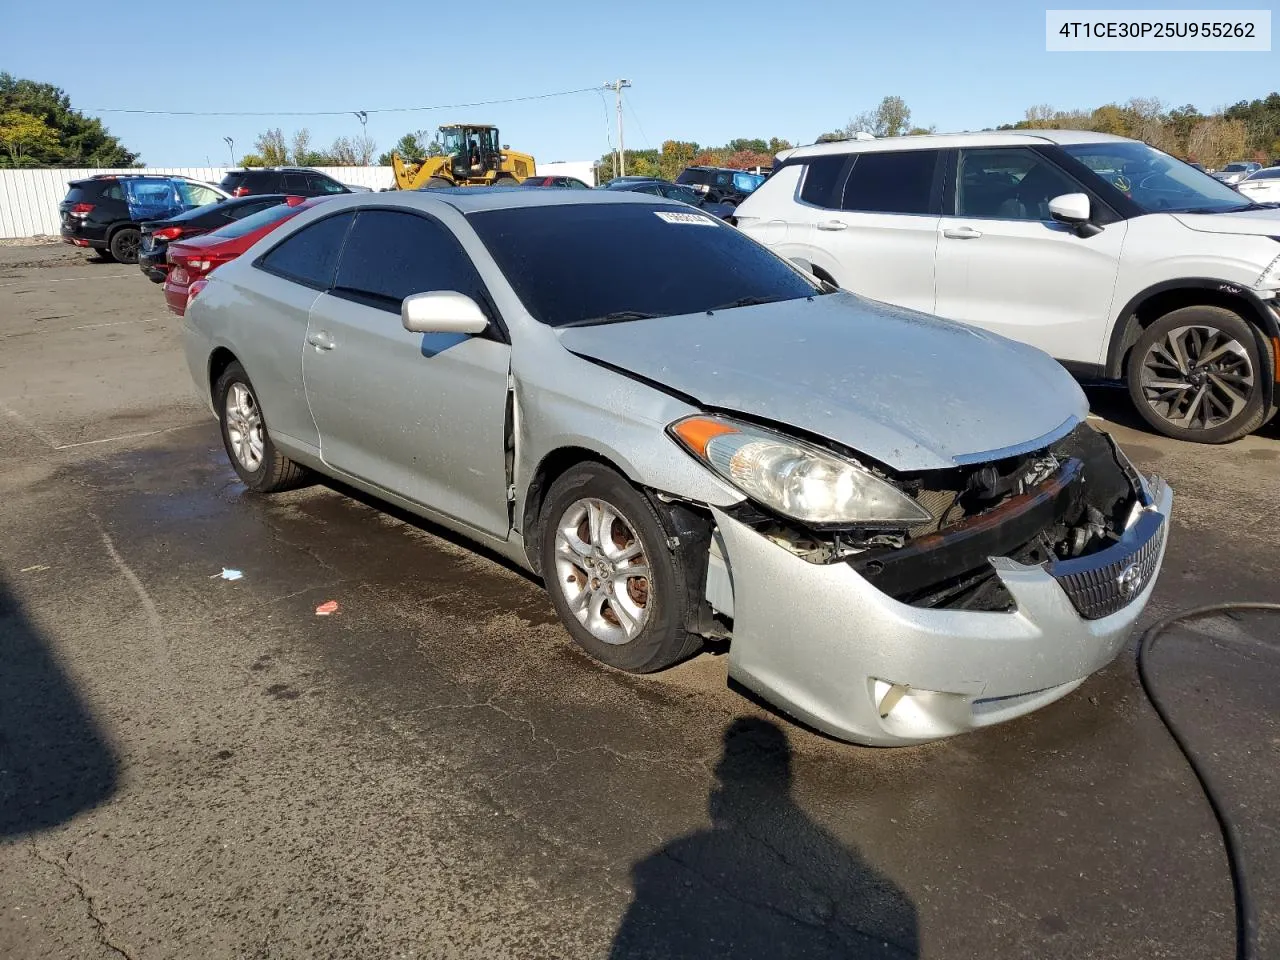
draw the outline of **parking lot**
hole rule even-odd
[[[917,748],[875,751],[837,742],[805,729],[729,685],[721,649],[646,678],[609,671],[576,652],[537,581],[451,535],[331,483],[265,499],[247,494],[226,461],[216,423],[194,396],[181,351],[179,323],[139,271],[58,245],[0,248],[0,722],[0,953],[7,957],[702,957],[713,939],[726,957],[1230,957],[1234,935],[1232,896],[1220,835],[1193,776],[1139,688],[1132,649],[1061,702],[1005,726]],[[1274,620],[1258,615],[1175,628],[1162,642],[1154,672],[1177,718],[1220,780],[1244,837],[1265,944],[1280,944],[1280,661]],[[1095,411],[1142,469],[1162,474],[1175,486],[1174,527],[1163,573],[1144,623],[1206,602],[1279,599],[1280,420],[1227,448],[1178,443],[1142,430],[1122,390],[1090,389]],[[332,599],[339,611],[321,618],[315,607]]]

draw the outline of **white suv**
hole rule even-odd
[[[772,176],[737,208],[739,228],[818,277],[865,296],[969,323],[1043,349],[1081,377],[1126,379],[1138,411],[1156,430],[1180,439],[1217,443],[1235,440],[1262,425],[1277,410],[1280,344],[1280,208],[1251,202],[1231,187],[1141,142],[1092,132],[1039,130],[848,141],[799,148],[779,154]]]

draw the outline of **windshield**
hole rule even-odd
[[[212,236],[228,238],[235,238],[242,237],[260,228],[287,218],[301,211],[301,207],[281,203],[258,212],[213,231]]]
[[[1226,172],[1244,172],[1251,169],[1251,165],[1246,163],[1229,163],[1222,169]]]
[[[522,207],[472,213],[468,219],[530,314],[540,322],[553,326],[579,325],[597,320],[628,319],[697,313],[743,301],[764,302],[805,298],[823,292],[798,271],[727,224],[687,207],[664,204],[585,203],[568,205]]]
[[[461,128],[442,128],[439,132],[441,146],[445,155],[451,156],[462,152],[464,145],[464,141]]]
[[[1269,168],[1258,171],[1250,175],[1247,179],[1249,181],[1255,181],[1259,180],[1280,178],[1280,166],[1273,168]]]
[[[1246,208],[1251,204],[1233,189],[1185,163],[1140,142],[1118,141],[1105,143],[1064,144],[1061,149],[1090,168],[1094,174],[1125,194],[1146,212],[1222,212]]]

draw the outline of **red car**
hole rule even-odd
[[[164,282],[164,291],[167,304],[171,311],[182,317],[190,300],[204,285],[201,281],[215,268],[234,259],[254,245],[260,239],[294,216],[329,198],[322,196],[310,198],[291,197],[286,202],[266,209],[207,234],[169,244],[167,254],[169,269]]]

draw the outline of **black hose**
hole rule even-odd
[[[1237,960],[1258,960],[1258,923],[1254,904],[1250,895],[1241,854],[1243,848],[1237,828],[1229,817],[1207,772],[1201,768],[1193,751],[1166,710],[1148,675],[1147,664],[1159,636],[1175,624],[1233,612],[1260,611],[1280,612],[1280,603],[1260,602],[1233,602],[1197,607],[1166,617],[1145,630],[1140,639],[1137,656],[1137,666],[1140,682],[1148,699],[1194,773],[1218,823],[1226,853],[1235,901]]]

